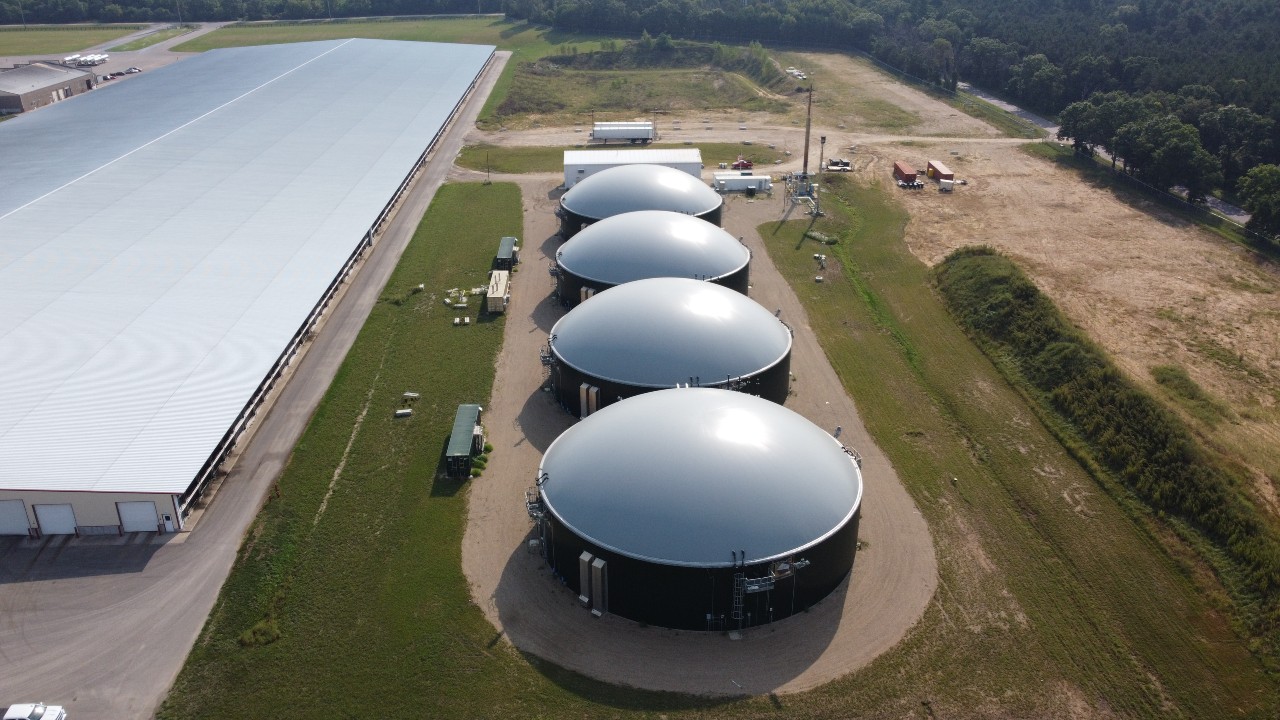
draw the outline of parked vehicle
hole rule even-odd
[[[59,706],[50,706],[43,703],[24,703],[11,705],[3,716],[3,720],[66,720],[68,716],[63,707]]]
[[[634,144],[638,143],[647,144],[656,139],[657,135],[653,123],[648,121],[640,121],[636,122],[597,122],[593,124],[591,139],[606,143],[610,140],[624,140]]]
[[[731,168],[737,170],[745,170],[752,169],[754,165],[753,161],[746,159],[741,156],[739,156],[737,160],[732,164]]]

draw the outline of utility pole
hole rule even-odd
[[[811,84],[808,90],[808,97],[806,123],[805,138],[803,156],[802,176],[807,182],[808,174],[808,168],[811,126],[812,96],[813,90]]]
[[[25,13],[23,7],[22,0],[18,0],[18,7],[20,12],[20,16],[24,31],[27,28],[25,20]]]
[[[177,12],[178,18],[178,22],[180,26],[183,24],[182,17],[181,13],[180,0],[175,0],[175,4]]]

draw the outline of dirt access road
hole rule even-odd
[[[781,196],[756,202],[733,197],[726,209],[725,229],[742,238],[753,251],[751,297],[770,309],[777,308],[796,332],[791,369],[797,379],[786,405],[824,428],[844,427],[843,441],[862,452],[865,489],[859,538],[870,545],[858,553],[850,580],[807,613],[736,634],[684,632],[648,627],[610,615],[597,620],[577,605],[575,596],[553,579],[543,559],[525,549],[532,524],[523,507],[524,491],[531,487],[544,450],[574,420],[542,389],[547,378],[538,356],[552,326],[565,312],[553,299],[548,268],[560,243],[553,214],[560,177],[509,177],[520,183],[525,200],[525,236],[493,392],[485,420],[494,449],[485,473],[469,489],[469,521],[463,541],[463,565],[475,599],[491,622],[518,648],[601,680],[637,687],[711,695],[784,693],[805,690],[863,666],[898,642],[922,614],[936,588],[937,570],[928,528],[882,453],[874,446],[809,327],[801,304],[770,262],[755,228],[780,217],[784,211]]]

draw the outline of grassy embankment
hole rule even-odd
[[[1243,490],[1247,483],[1199,447],[1180,420],[1129,381],[1102,352],[1061,316],[1055,307],[1010,260],[987,248],[972,248],[955,252],[939,266],[939,286],[950,308],[1012,383],[1037,400],[1048,425],[1113,494],[1127,501],[1131,493],[1199,549],[1225,581],[1261,656],[1274,661],[1280,602],[1273,589],[1280,585],[1280,540]],[[1179,367],[1161,366],[1155,373],[1156,380],[1202,416],[1212,412],[1223,413]]]
[[[119,52],[134,51],[155,45],[178,36],[186,34],[195,30],[197,26],[187,25],[181,25],[172,27],[149,34],[134,41],[111,48],[110,52]]]
[[[918,712],[921,701],[938,717],[1061,717],[1112,710],[1129,717],[1269,717],[1276,707],[1276,685],[1235,635],[1219,605],[1223,592],[1193,553],[1156,522],[1135,518],[1095,483],[952,320],[930,288],[930,270],[912,257],[901,240],[905,218],[878,189],[858,187],[846,178],[828,178],[827,217],[813,228],[841,241],[827,248],[803,237],[808,221],[761,226],[772,257],[805,302],[811,325],[878,443],[888,454],[928,520],[939,555],[941,587],[924,620],[900,647],[864,671],[814,692],[809,705],[844,714],[874,706],[885,714]],[[812,283],[814,252],[826,252],[840,270],[829,264],[822,285]],[[894,683],[911,683],[910,693]]]
[[[462,167],[483,171],[486,167],[493,172],[514,174],[562,172],[564,168],[563,155],[564,150],[583,149],[629,149],[633,146],[620,144],[563,147],[516,146],[505,147],[482,144],[465,147],[455,162]],[[692,145],[700,150],[708,169],[714,169],[719,162],[733,162],[740,155],[756,163],[758,172],[768,173],[774,162],[784,157],[783,151],[764,146],[756,145],[747,146],[730,143],[697,143]],[[692,146],[681,144],[657,144],[642,147],[649,149],[680,149]]]
[[[110,41],[141,29],[142,25],[34,25],[27,28],[16,27],[0,28],[0,56],[44,55],[51,54],[71,54]]]

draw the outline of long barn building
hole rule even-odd
[[[370,246],[387,215],[491,59],[494,47],[355,39],[217,50],[0,124],[0,462],[0,535],[90,534],[183,529],[184,517],[246,428],[347,275]]]

